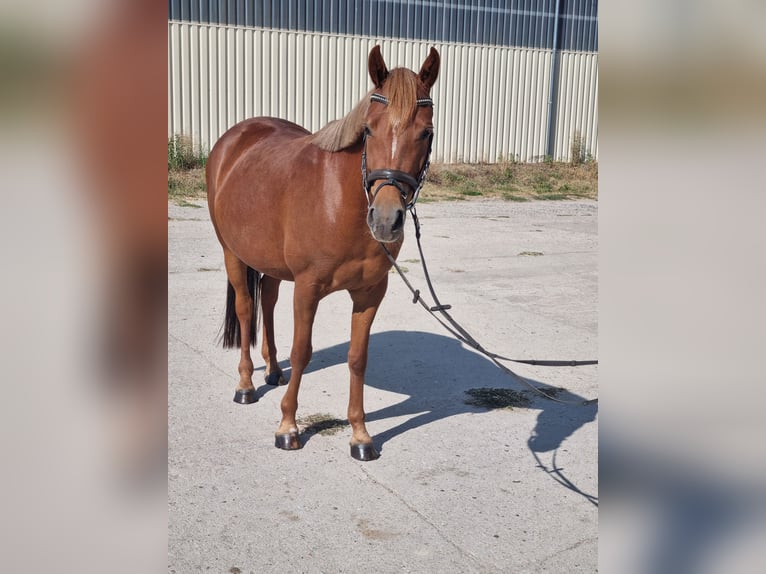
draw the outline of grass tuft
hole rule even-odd
[[[194,145],[190,138],[180,135],[176,135],[168,139],[168,199],[179,205],[190,206],[189,200],[206,198],[205,168],[209,154],[200,147]]]
[[[474,388],[464,391],[470,397],[465,399],[464,403],[470,405],[490,409],[500,409],[513,410],[514,407],[521,408],[525,408],[531,405],[530,395],[533,391],[515,391],[510,389],[498,388]],[[541,389],[545,393],[549,396],[555,398],[566,389],[559,387],[546,387]]]
[[[317,434],[328,436],[334,435],[349,426],[348,421],[339,419],[329,414],[320,413],[299,417],[296,421],[300,427],[303,427],[303,433],[308,435]]]
[[[204,168],[207,162],[208,154],[201,146],[196,146],[188,136],[180,135],[176,135],[168,140],[168,170],[188,170],[198,168]]]
[[[513,407],[524,408],[529,406],[531,402],[525,391],[514,391],[510,389],[496,388],[474,388],[464,391],[470,397],[464,400],[465,404],[491,409],[504,409],[513,410]]]
[[[594,161],[587,161],[577,164],[547,161],[536,163],[503,162],[495,164],[436,164],[432,165],[427,182],[421,196],[422,201],[459,200],[474,197],[495,198],[518,202],[538,199],[549,200],[572,199],[598,199],[598,164]]]

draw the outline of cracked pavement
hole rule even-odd
[[[372,330],[365,401],[369,429],[382,458],[364,464],[349,457],[349,428],[333,434],[304,434],[304,448],[290,453],[275,448],[273,435],[280,418],[279,404],[284,388],[263,386],[260,352],[253,353],[259,402],[244,406],[232,402],[237,376],[238,350],[223,350],[217,342],[224,311],[226,281],[221,253],[203,201],[198,207],[169,205],[169,395],[168,434],[169,572],[313,573],[368,572],[595,572],[597,568],[598,487],[597,464],[598,405],[567,406],[536,396],[526,408],[492,410],[467,404],[465,390],[482,387],[525,390],[524,385],[454,339],[417,304],[398,276],[393,276]],[[418,206],[426,260],[439,298],[452,306],[451,314],[486,348],[503,355],[540,359],[597,359],[597,203],[593,201],[519,202],[479,201],[423,203]],[[340,291],[321,301],[315,322],[312,359],[300,388],[298,417],[323,413],[345,420],[348,394],[347,349],[351,309],[348,295]],[[564,387],[563,400],[598,398],[597,367],[549,368],[507,364],[513,371],[543,387]],[[281,364],[289,377],[292,284],[283,282],[276,313],[276,339]],[[398,260],[417,289],[427,292],[411,225],[407,222],[407,238]]]

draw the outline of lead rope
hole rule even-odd
[[[522,382],[526,386],[536,393],[548,399],[562,404],[582,406],[597,403],[599,399],[592,399],[579,402],[560,400],[535,386],[499,361],[503,361],[540,366],[568,366],[572,367],[598,364],[598,360],[584,360],[578,361],[513,359],[488,351],[455,320],[447,311],[452,306],[441,304],[434,290],[427,268],[420,239],[420,225],[414,205],[410,209],[415,228],[417,244],[426,281],[435,305],[429,306],[421,296],[419,290],[415,289],[408,280],[385,244],[380,243],[389,260],[413,295],[413,304],[418,303],[448,331],[457,339],[490,359],[498,368]],[[441,318],[435,314],[440,312]]]

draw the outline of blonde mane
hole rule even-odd
[[[309,136],[310,141],[322,149],[333,152],[345,149],[360,141],[364,130],[365,120],[369,107],[371,95],[381,90],[373,89],[366,94],[350,113],[343,118],[332,121],[316,132]],[[384,84],[386,89],[389,102],[387,110],[394,131],[398,133],[412,121],[417,107],[417,92],[418,82],[416,74],[405,68],[397,68],[391,71]]]
[[[338,151],[349,147],[360,140],[364,130],[365,120],[373,91],[369,91],[345,118],[332,121],[316,132],[309,136],[310,141],[322,149],[328,151]]]

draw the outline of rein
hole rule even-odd
[[[369,208],[372,204],[378,192],[384,187],[393,186],[398,189],[406,209],[411,210],[417,201],[421,190],[425,182],[430,162],[433,134],[429,138],[428,149],[423,167],[421,169],[417,179],[403,171],[391,169],[378,169],[367,173],[367,138],[370,132],[365,128],[363,139],[363,148],[361,161],[362,179],[363,187]],[[389,100],[381,94],[373,93],[369,100],[380,103],[389,105]],[[433,107],[433,102],[431,98],[419,98],[416,102],[417,107],[429,106]],[[407,193],[402,184],[409,186],[413,191],[412,201],[407,202]],[[371,191],[372,184],[379,180],[384,180],[375,189]]]
[[[566,366],[573,367],[598,364],[598,360],[550,360],[516,359],[507,357],[488,351],[457,322],[447,311],[452,306],[441,304],[434,290],[427,268],[420,239],[420,225],[414,205],[410,210],[415,228],[417,244],[426,281],[435,305],[430,307],[422,298],[419,291],[413,287],[404,274],[385,244],[380,243],[389,260],[413,295],[413,304],[418,303],[448,331],[458,340],[474,349],[488,358],[503,371],[519,380],[526,386],[538,394],[550,400],[563,404],[581,406],[597,403],[599,399],[593,399],[577,402],[560,400],[528,382],[525,378],[520,376],[499,361],[507,361],[523,364],[551,367],[557,367]]]

